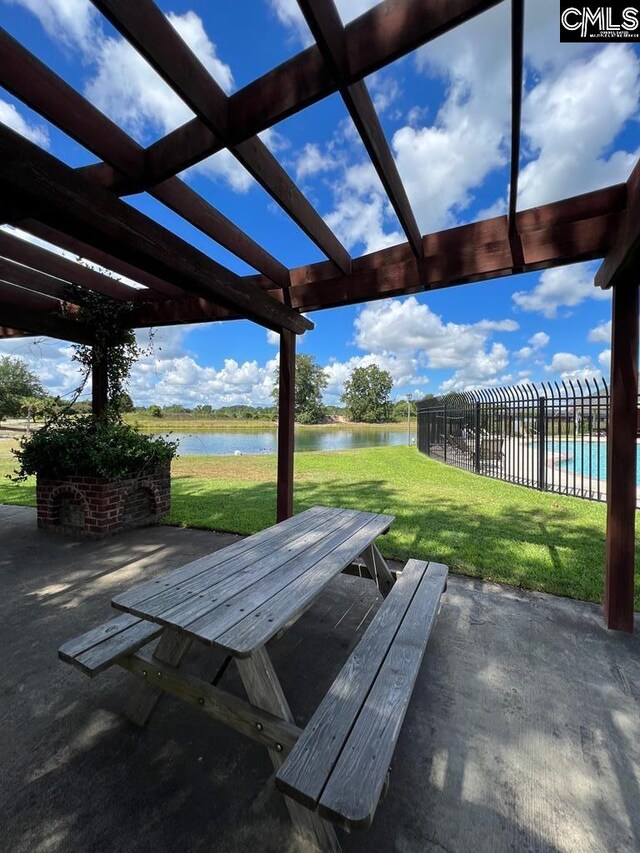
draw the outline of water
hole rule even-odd
[[[258,455],[275,454],[277,450],[277,432],[275,428],[255,429],[232,428],[215,430],[210,432],[171,432],[153,433],[179,441],[179,455],[233,455],[237,452],[242,455]],[[295,433],[295,452],[341,450],[380,446],[407,445],[407,431],[378,427],[352,429],[346,428],[313,428],[297,429]]]
[[[605,481],[607,468],[607,441],[593,442],[589,441],[579,442],[561,440],[549,443],[548,452],[554,454],[556,467],[571,471],[575,470],[577,474],[583,476],[587,481],[590,476],[593,480],[599,479]],[[640,471],[636,470],[636,482],[640,487]]]

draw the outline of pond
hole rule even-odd
[[[240,428],[218,429],[208,432],[167,432],[155,433],[179,441],[179,455],[258,455],[275,454],[277,450],[277,429],[273,427],[261,429],[244,429]],[[407,429],[383,427],[364,428],[306,427],[295,431],[295,452],[341,450],[367,447],[401,445],[407,444]]]

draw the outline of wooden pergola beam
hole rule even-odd
[[[22,288],[36,294],[41,294],[62,301],[67,301],[67,292],[68,284],[61,280],[3,257],[0,257],[0,281]]]
[[[298,0],[298,4],[304,16],[327,66],[338,83],[340,93],[397,216],[401,226],[416,257],[421,259],[423,250],[420,231],[393,156],[366,85],[363,79],[351,84],[344,83],[349,77],[349,62],[346,47],[345,31],[333,0]]]
[[[227,147],[228,131],[228,98],[221,88],[175,30],[160,9],[150,0],[91,0],[94,4],[150,64],[165,81],[205,124],[221,147]],[[349,254],[306,198],[261,140],[256,136],[251,136],[242,142],[229,147],[231,152],[255,179],[342,272],[348,273],[351,260]],[[153,164],[147,162],[147,179],[150,185],[158,183],[166,176],[154,173]]]
[[[129,286],[120,283],[114,279],[38,246],[26,240],[17,237],[0,229],[0,255],[39,272],[89,289],[121,301],[136,301],[140,292]]]
[[[216,301],[269,328],[279,330],[284,327],[301,334],[313,324],[224,268],[169,231],[105,191],[98,189],[63,163],[7,128],[0,130],[0,185],[7,203],[27,204],[38,210],[38,218],[113,255],[142,268],[196,294]]]
[[[104,189],[110,189],[120,195],[136,192],[147,185],[145,150],[127,134],[8,34],[0,28],[0,84],[105,162],[82,168],[83,173]],[[238,257],[282,287],[288,286],[288,269],[178,178],[172,178],[149,190],[153,196]]]
[[[424,236],[425,258],[423,263],[418,262],[407,242],[354,260],[352,276],[336,277],[333,265],[327,262],[298,267],[290,271],[292,285],[288,293],[295,308],[303,312],[503,277],[522,271],[538,271],[557,266],[602,257],[614,243],[625,204],[625,186],[619,185],[517,213],[518,231],[522,240],[524,264],[514,265],[506,215]],[[135,324],[146,326],[231,319],[238,315],[231,313],[223,317],[215,307],[190,297],[183,300],[140,306],[135,313]],[[266,278],[255,277],[250,280],[257,286],[268,290],[272,285]],[[282,291],[270,290],[274,298],[283,299]]]
[[[92,345],[94,340],[92,330],[81,323],[58,315],[45,310],[26,307],[23,301],[18,302],[6,301],[4,289],[0,297],[0,328],[7,327],[13,330],[17,330],[27,335],[42,336],[48,336],[58,339],[72,342]]]
[[[512,0],[511,9],[511,147],[510,180],[508,207],[508,214],[509,231],[512,241],[517,233],[517,221],[516,217],[518,189],[520,150],[522,103],[524,58],[524,0]]]
[[[621,220],[618,234],[615,243],[605,257],[595,277],[595,285],[603,289],[607,289],[616,285],[634,284],[638,282],[637,272],[640,255],[640,160],[639,160],[625,185],[626,203],[626,211]]]
[[[368,75],[503,1],[499,0],[385,0],[345,26],[345,37],[349,71],[345,84],[355,83]],[[238,144],[337,91],[338,85],[316,44],[229,96],[227,145]],[[151,173],[164,178],[178,173],[222,148],[217,136],[196,117],[147,148],[147,163]]]

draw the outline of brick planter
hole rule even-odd
[[[58,479],[37,476],[37,517],[38,527],[50,531],[97,539],[128,529],[156,523],[170,508],[170,462],[140,476],[114,481],[96,477],[71,476]]]

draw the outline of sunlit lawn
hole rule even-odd
[[[397,520],[381,543],[384,554],[403,560],[411,556],[443,561],[456,572],[586,600],[601,601],[603,588],[605,505],[547,494],[499,482],[443,465],[420,455],[413,447],[392,447],[330,452],[312,452],[296,454],[295,510],[300,511],[317,503],[393,514]],[[267,456],[222,457],[184,456],[173,464],[171,524],[197,527],[248,534],[275,522],[275,458]],[[36,493],[33,483],[13,484],[2,478],[0,482],[0,502],[34,506]],[[0,445],[0,475],[12,468],[6,441]],[[640,576],[636,575],[636,607],[640,610]]]

